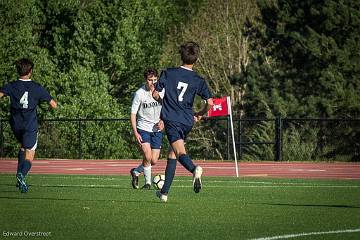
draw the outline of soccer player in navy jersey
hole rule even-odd
[[[37,146],[38,122],[37,121],[37,105],[42,101],[48,102],[51,108],[56,108],[58,103],[53,99],[45,88],[39,84],[31,80],[31,76],[33,71],[33,64],[31,60],[23,58],[16,62],[17,71],[20,77],[18,80],[9,83],[3,86],[0,90],[0,98],[4,96],[10,96],[10,125],[14,135],[20,144],[20,147],[18,155],[18,164],[16,177],[17,181],[17,185],[22,193],[26,193],[28,190],[28,186],[25,180],[25,177],[31,168],[35,154],[35,150]]]
[[[195,166],[192,160],[186,152],[185,145],[185,141],[192,128],[194,123],[200,120],[205,113],[207,113],[213,103],[211,93],[205,80],[193,70],[193,65],[197,60],[199,55],[200,49],[198,44],[194,42],[186,42],[180,46],[179,52],[183,63],[182,66],[174,68],[168,68],[162,72],[153,92],[153,96],[156,100],[160,100],[159,92],[165,89],[165,93],[162,99],[162,103],[161,118],[164,122],[165,130],[167,137],[171,146],[168,153],[167,165],[165,171],[165,182],[163,187],[160,191],[156,193],[162,202],[166,202],[168,198],[168,194],[175,174],[177,160],[190,172],[193,174],[193,188],[196,194],[202,188],[201,178],[203,169],[199,166]],[[196,113],[193,112],[193,107],[194,99],[196,95],[200,96],[206,103],[203,109]]]

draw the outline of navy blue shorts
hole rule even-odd
[[[163,134],[160,130],[160,132],[148,132],[144,130],[138,129],[137,130],[140,135],[141,135],[142,139],[142,143],[150,143],[151,149],[161,149]]]
[[[23,148],[28,149],[35,150],[37,146],[37,137],[38,135],[37,130],[32,130],[16,129],[12,127],[13,134],[14,134],[17,140],[22,146]]]
[[[192,128],[192,126],[185,125],[181,123],[176,122],[172,122],[168,121],[170,122],[164,122],[166,134],[167,134],[167,137],[170,143],[172,143],[180,139],[184,140],[185,141]]]

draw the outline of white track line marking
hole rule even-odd
[[[360,232],[360,228],[356,229],[352,229],[340,230],[321,232],[314,232],[304,233],[292,234],[282,235],[269,237],[255,238],[249,240],[271,240],[284,239],[300,237],[314,235],[321,235],[330,234],[349,233]]]

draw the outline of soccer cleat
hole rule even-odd
[[[168,196],[164,194],[163,195],[160,191],[156,191],[156,195],[160,200],[162,202],[167,202]]]
[[[130,172],[132,179],[132,183],[131,181],[133,189],[137,189],[139,188],[138,181],[138,175],[137,177],[134,171],[136,169],[134,168],[130,170]]]
[[[16,177],[19,184],[19,191],[20,189],[21,193],[25,193],[28,192],[28,188],[29,189],[25,181],[25,178],[22,173],[17,173]]]
[[[146,190],[150,190],[151,189],[151,185],[150,184],[146,184],[140,189]]]
[[[20,183],[18,179],[16,183],[16,188],[19,188],[20,190]]]
[[[21,185],[20,189],[21,193],[27,193],[29,189],[28,185]]]
[[[198,166],[195,169],[194,173],[193,174],[193,188],[195,193],[199,193],[202,187],[201,179],[202,173],[203,172],[202,167]]]

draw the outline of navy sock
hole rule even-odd
[[[17,173],[21,172],[22,166],[23,168],[23,163],[25,160],[25,151],[23,151],[20,149],[18,153],[18,162],[17,169]]]
[[[176,167],[177,161],[176,159],[172,159],[168,158],[167,161],[167,163],[165,171],[165,181],[161,191],[162,194],[168,194],[171,185],[176,171]]]
[[[193,173],[193,171],[194,171],[196,167],[193,163],[191,159],[187,154],[184,154],[179,156],[179,161],[189,172]]]
[[[24,177],[25,177],[31,168],[32,164],[29,160],[24,160],[22,169],[21,171]]]

